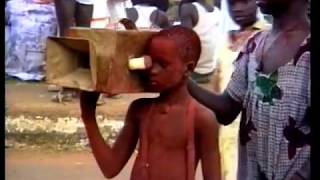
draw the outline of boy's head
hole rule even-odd
[[[151,91],[162,92],[167,90],[172,89],[184,83],[186,78],[188,77],[195,67],[197,63],[200,56],[201,50],[201,45],[200,40],[197,34],[192,30],[188,28],[180,26],[174,26],[163,30],[158,33],[151,38],[147,45],[147,53],[152,59],[152,67],[147,71],[148,75],[148,86]]]
[[[257,6],[261,8],[262,13],[266,14],[275,15],[285,13],[291,4],[297,1],[299,1],[306,4],[306,6],[309,0],[256,0],[257,2]]]
[[[227,0],[230,14],[235,23],[237,24],[241,27],[245,27],[253,25],[256,22],[257,18],[257,9],[256,0]]]

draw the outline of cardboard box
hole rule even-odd
[[[47,82],[51,84],[56,84],[63,87],[73,88],[82,90],[103,92],[112,94],[144,92],[142,80],[139,76],[138,72],[131,72],[128,68],[128,59],[142,56],[145,50],[146,43],[150,36],[154,34],[154,31],[145,31],[129,30],[119,31],[104,29],[72,28],[68,33],[68,37],[49,37],[47,43]]]

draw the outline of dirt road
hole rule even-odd
[[[55,152],[43,151],[11,150],[6,150],[5,178],[5,179],[10,180],[103,180],[105,179],[99,169],[92,154],[86,151],[76,152]],[[129,180],[131,169],[135,156],[134,154],[125,167],[118,176],[111,180]],[[202,180],[200,172],[198,170],[197,175],[197,180]]]

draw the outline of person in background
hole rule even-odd
[[[94,0],[54,0],[55,4],[56,11],[59,24],[59,32],[60,36],[65,36],[66,31],[71,27],[73,26],[82,27],[90,27],[91,19],[92,19],[93,9]]]
[[[179,0],[172,0],[171,2],[170,0],[170,5],[167,11],[166,12],[169,19],[170,24],[175,25],[176,25],[180,24],[179,15],[178,10],[179,12],[179,6],[181,1]]]
[[[240,26],[233,21],[231,16],[229,12],[229,7],[228,0],[220,0],[221,2],[221,23],[219,27],[220,32],[224,35],[228,34],[230,31],[235,30],[239,30]],[[261,13],[261,12],[258,7],[257,13],[257,17],[259,20],[263,20],[265,19],[265,15]]]
[[[214,58],[217,63],[216,70],[212,80],[213,91],[217,93],[223,93],[231,77],[233,70],[233,63],[239,54],[244,45],[246,44],[247,40],[255,34],[263,30],[270,28],[270,25],[265,20],[257,18],[257,6],[255,0],[227,0],[228,6],[228,12],[233,21],[241,28],[238,30],[232,30],[227,34],[221,38],[220,42],[217,46]],[[234,122],[228,126],[220,126],[220,139],[219,141],[221,150],[223,175],[226,180],[231,180],[236,179],[237,164],[236,164],[238,157],[237,158],[238,127],[239,129],[240,115]]]
[[[54,5],[52,1],[44,0],[11,0],[6,2],[5,13],[6,33],[6,45],[5,71],[8,78],[17,78],[24,81],[42,81],[45,77],[45,59],[46,43],[47,37],[56,35],[57,31],[57,21],[56,19]]]
[[[206,0],[182,0],[180,6],[179,14],[180,20],[182,25],[186,27],[191,28],[198,34],[201,40],[201,44],[202,50],[200,58],[196,67],[192,75],[192,79],[193,79],[198,83],[208,83],[214,71],[215,67],[215,63],[213,58],[214,56],[214,50],[217,44],[216,39],[220,34],[218,30],[219,25],[221,17],[220,16],[220,10],[207,2]]]
[[[164,28],[169,26],[169,21],[167,16],[165,12],[168,8],[168,0],[132,0],[132,3],[133,7],[131,8],[127,8],[126,10],[127,18],[134,22],[139,29],[143,29]]]
[[[214,77],[216,79],[213,81],[214,91],[222,93],[226,87],[230,79],[231,75],[233,71],[233,62],[237,57],[244,44],[246,43],[248,39],[256,33],[262,30],[270,29],[271,25],[264,19],[258,18],[257,13],[257,6],[255,0],[227,0],[228,4],[228,14],[240,29],[236,30],[231,30],[219,39],[219,43],[216,49],[214,58],[217,63],[217,72]]]
[[[123,18],[127,18],[126,12],[126,8],[131,8],[132,6],[131,0],[104,0],[100,1],[95,1],[94,5],[93,18],[91,23],[91,27],[95,28],[99,28],[118,29],[122,27],[119,27],[119,21]]]
[[[310,89],[310,24],[307,14],[308,0],[257,0],[257,5],[263,13],[273,15],[272,28],[254,34],[243,47],[234,63],[234,69],[227,87],[223,93],[219,95],[206,90],[189,80],[189,90],[196,99],[216,113],[217,119],[221,124],[230,125],[241,111],[239,139],[238,179],[245,180],[259,179],[263,180],[272,179],[300,180],[305,179],[310,179],[310,128],[311,124],[310,110],[311,106]]]

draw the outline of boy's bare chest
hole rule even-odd
[[[150,115],[148,120],[149,122],[145,124],[144,129],[146,132],[144,133],[147,137],[149,144],[156,144],[170,148],[181,148],[186,146],[188,138],[188,127],[187,123],[189,123],[188,116],[187,112],[180,109],[175,109],[165,113],[160,110],[154,110]]]

